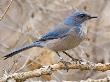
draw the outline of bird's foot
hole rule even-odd
[[[76,63],[77,65],[77,63],[82,64],[80,63],[84,60],[73,58],[72,57],[72,61]]]
[[[65,67],[64,66],[64,70],[67,70],[68,73],[69,70],[68,64],[69,64],[71,63],[63,60],[58,61],[62,63],[63,63]]]

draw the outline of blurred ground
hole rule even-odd
[[[84,59],[97,63],[97,62],[106,63],[110,62],[110,34],[110,10],[109,12],[110,4],[110,0],[60,0],[14,0],[11,6],[11,7],[5,17],[1,22],[0,20],[0,57],[4,55],[13,49],[17,48],[30,43],[33,41],[37,40],[40,36],[50,30],[57,24],[61,23],[63,19],[69,15],[70,13],[75,11],[75,9],[82,10],[84,10],[90,13],[99,17],[97,20],[92,20],[88,22],[87,21],[88,33],[89,41],[85,40],[85,41],[81,43],[81,45],[74,49],[68,51],[73,57],[78,58]],[[0,59],[0,76],[2,76],[5,70],[9,73],[19,72],[32,70],[39,67],[41,63],[42,65],[51,64],[52,64],[59,61],[57,55],[53,52],[47,49],[35,48],[28,50],[19,54],[19,55],[13,57],[5,61]],[[54,79],[59,81],[64,80],[78,80],[90,78],[98,79],[99,78],[103,78],[109,75],[110,77],[110,71],[104,72],[85,71],[75,70],[70,70],[69,72],[63,71],[59,71],[53,74],[52,73],[52,77],[48,76],[44,76],[40,78],[36,78],[28,80],[25,82],[29,82],[33,80],[49,80]],[[0,15],[3,13],[9,3],[9,0],[0,0]],[[70,59],[61,53],[63,58],[64,56],[65,60],[67,60],[71,61]]]

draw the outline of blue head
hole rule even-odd
[[[82,11],[78,11],[72,14],[72,15],[68,17],[64,20],[64,24],[66,24],[72,26],[80,25],[84,22],[93,18],[98,18],[95,16],[91,16],[87,13]]]

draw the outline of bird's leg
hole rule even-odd
[[[56,52],[58,56],[60,59],[61,62],[63,59],[58,52]]]
[[[65,66],[64,70],[67,70],[67,73],[69,69],[68,68],[68,64],[69,64],[71,63],[63,60],[63,59],[58,52],[56,52],[60,59],[60,62],[64,64]]]
[[[61,51],[73,60],[71,61],[79,62],[79,64],[82,60],[74,58],[65,51]]]

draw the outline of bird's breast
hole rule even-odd
[[[70,35],[68,36],[63,38],[57,39],[47,42],[46,47],[52,50],[57,51],[63,51],[71,49],[77,47],[80,43],[81,42],[83,41],[83,37],[82,39],[81,37],[77,35],[77,36]]]
[[[83,38],[77,35],[75,36],[70,35],[72,36],[68,36],[68,37],[64,39],[64,42],[65,46],[64,44],[65,50],[66,50],[74,48],[78,46],[83,40]]]

